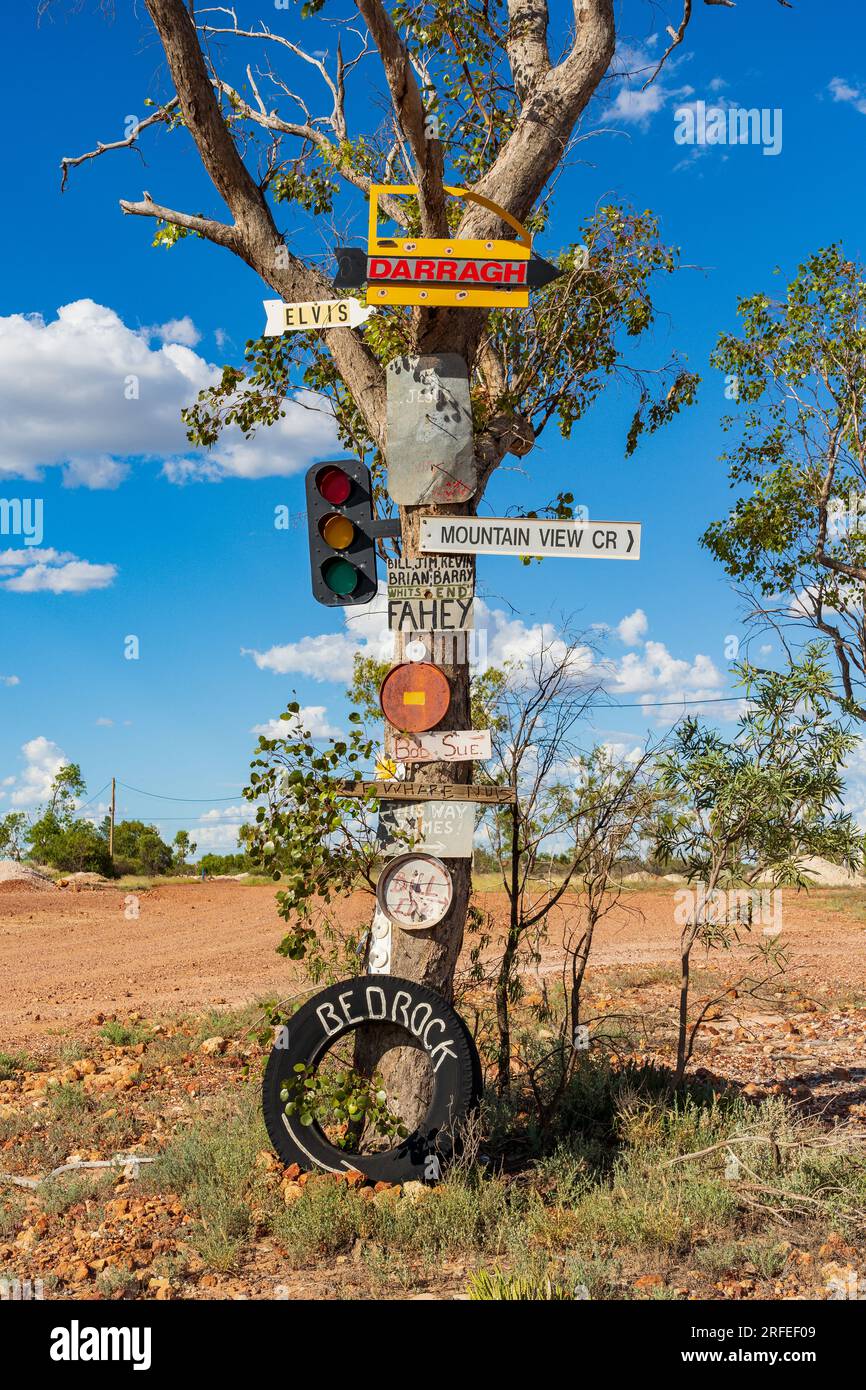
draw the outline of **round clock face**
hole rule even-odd
[[[408,853],[397,857],[387,865],[380,876],[377,886],[377,897],[382,911],[394,922],[406,929],[418,929],[430,927],[441,921],[448,911],[452,896],[452,882],[448,870],[440,860],[430,855],[419,853]]]

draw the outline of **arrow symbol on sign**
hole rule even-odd
[[[633,531],[629,528],[627,533],[628,535],[629,541],[626,553],[629,553],[633,547],[634,541]]]
[[[562,275],[563,271],[543,258],[533,255],[528,260],[526,284],[531,288],[541,288]]]

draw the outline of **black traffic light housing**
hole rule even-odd
[[[369,603],[377,592],[376,543],[377,538],[400,535],[400,520],[383,521],[374,519],[370,470],[354,458],[316,463],[306,474],[306,493],[312,591],[317,601],[328,606],[353,606]]]

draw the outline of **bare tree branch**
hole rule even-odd
[[[68,179],[69,169],[95,158],[104,153],[119,149],[136,147],[136,142],[141,131],[155,124],[166,121],[178,105],[178,98],[174,97],[157,111],[136,124],[128,136],[121,140],[106,143],[98,142],[95,149],[77,156],[66,156],[61,159],[61,192],[65,191]]]
[[[152,217],[170,224],[198,234],[216,244],[235,250],[239,250],[239,240],[237,231],[234,227],[206,218],[177,211],[154,203],[149,193],[144,190],[142,201],[136,202],[120,199],[120,205],[124,214]]]
[[[410,56],[381,0],[358,0],[358,8],[366,22],[381,57],[395,113],[412,152],[417,171],[422,234],[431,238],[449,235],[445,208],[443,151],[439,138],[427,133],[426,112]]]

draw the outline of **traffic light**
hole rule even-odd
[[[379,537],[400,535],[399,521],[374,520],[370,472],[363,464],[352,458],[315,464],[306,474],[307,513],[313,597],[328,606],[350,606],[368,603],[377,592],[377,579],[375,542]]]

